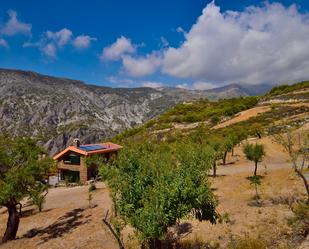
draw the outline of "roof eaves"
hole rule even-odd
[[[64,150],[53,157],[54,160],[56,160],[60,158],[62,156],[69,151],[72,151],[83,155],[86,156],[88,155],[88,153],[73,146],[70,146]]]

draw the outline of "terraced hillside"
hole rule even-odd
[[[300,126],[309,121],[309,82],[303,82],[288,86],[283,86],[277,87],[265,95],[256,97],[245,97],[223,100],[216,102],[206,100],[202,100],[182,103],[177,105],[160,116],[146,123],[146,124],[133,129],[130,129],[115,138],[120,139],[148,134],[164,137],[165,135],[182,134],[193,132],[197,129],[202,129],[207,130],[211,133],[218,132],[223,132],[227,129],[239,130],[243,130],[250,135],[255,135],[257,130],[261,130],[262,133],[269,134],[278,131],[282,128],[288,126]]]

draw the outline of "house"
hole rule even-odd
[[[79,139],[74,139],[73,145],[68,147],[64,150],[52,158],[57,161],[58,176],[58,180],[67,180],[71,182],[79,182],[84,183],[89,180],[94,179],[98,173],[98,168],[94,165],[87,167],[86,162],[86,158],[93,155],[101,155],[108,160],[114,155],[116,155],[122,147],[120,145],[108,142],[106,143],[91,144],[81,145]]]

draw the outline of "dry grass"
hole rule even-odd
[[[216,193],[219,199],[219,205],[218,209],[220,213],[228,213],[230,222],[214,225],[204,222],[190,221],[193,226],[192,233],[185,239],[193,239],[197,237],[202,238],[204,242],[215,244],[219,243],[222,248],[226,248],[232,238],[247,236],[254,238],[261,236],[265,241],[270,242],[275,238],[278,243],[281,239],[283,244],[288,243],[279,235],[288,234],[291,230],[287,223],[287,219],[294,215],[287,203],[274,203],[271,198],[278,198],[289,199],[293,197],[300,199],[304,197],[304,189],[297,177],[292,174],[290,170],[285,169],[273,171],[267,174],[262,181],[261,193],[262,201],[261,207],[257,207],[249,204],[254,194],[254,190],[246,178],[249,175],[246,173],[235,175],[219,177],[213,180],[213,185],[216,190]]]
[[[240,238],[240,245],[251,242],[255,245],[254,239],[261,237],[266,244],[273,244],[273,248],[288,248],[288,235],[292,233],[292,228],[288,224],[288,219],[294,215],[290,207],[295,200],[304,198],[304,189],[300,180],[292,173],[291,169],[282,167],[283,165],[289,166],[286,155],[282,151],[279,145],[275,144],[268,137],[258,140],[266,145],[269,153],[264,160],[269,165],[267,172],[261,167],[259,173],[264,176],[262,185],[259,189],[262,198],[260,207],[253,204],[254,189],[246,178],[252,174],[253,167],[251,162],[246,161],[241,151],[241,146],[235,151],[238,156],[234,157],[229,156],[229,160],[235,163],[227,166],[219,166],[218,173],[225,171],[226,175],[215,178],[210,178],[211,182],[219,201],[218,211],[224,215],[222,223],[213,225],[207,222],[199,222],[195,220],[183,220],[190,228],[180,240],[178,248],[227,248],[232,245],[231,241],[235,242],[234,246],[238,245],[236,240]],[[22,218],[17,240],[1,245],[1,249],[26,248],[46,248],[50,249],[71,248],[81,248],[85,249],[100,248],[117,249],[117,244],[110,232],[106,229],[101,221],[107,209],[111,209],[111,201],[108,194],[108,189],[102,184],[97,184],[98,189],[93,194],[93,200],[94,208],[88,209],[88,187],[62,188],[52,189],[49,193],[42,213],[38,213],[32,205],[24,209],[28,215]],[[137,248],[138,244],[131,229],[127,226],[124,232],[125,243],[128,248]],[[0,211],[0,234],[4,233],[5,225],[7,216],[4,207]],[[241,241],[247,237],[249,241]],[[230,247],[234,249],[243,247]]]

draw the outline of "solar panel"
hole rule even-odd
[[[92,151],[99,150],[107,148],[101,145],[81,145],[79,148],[85,151]]]

